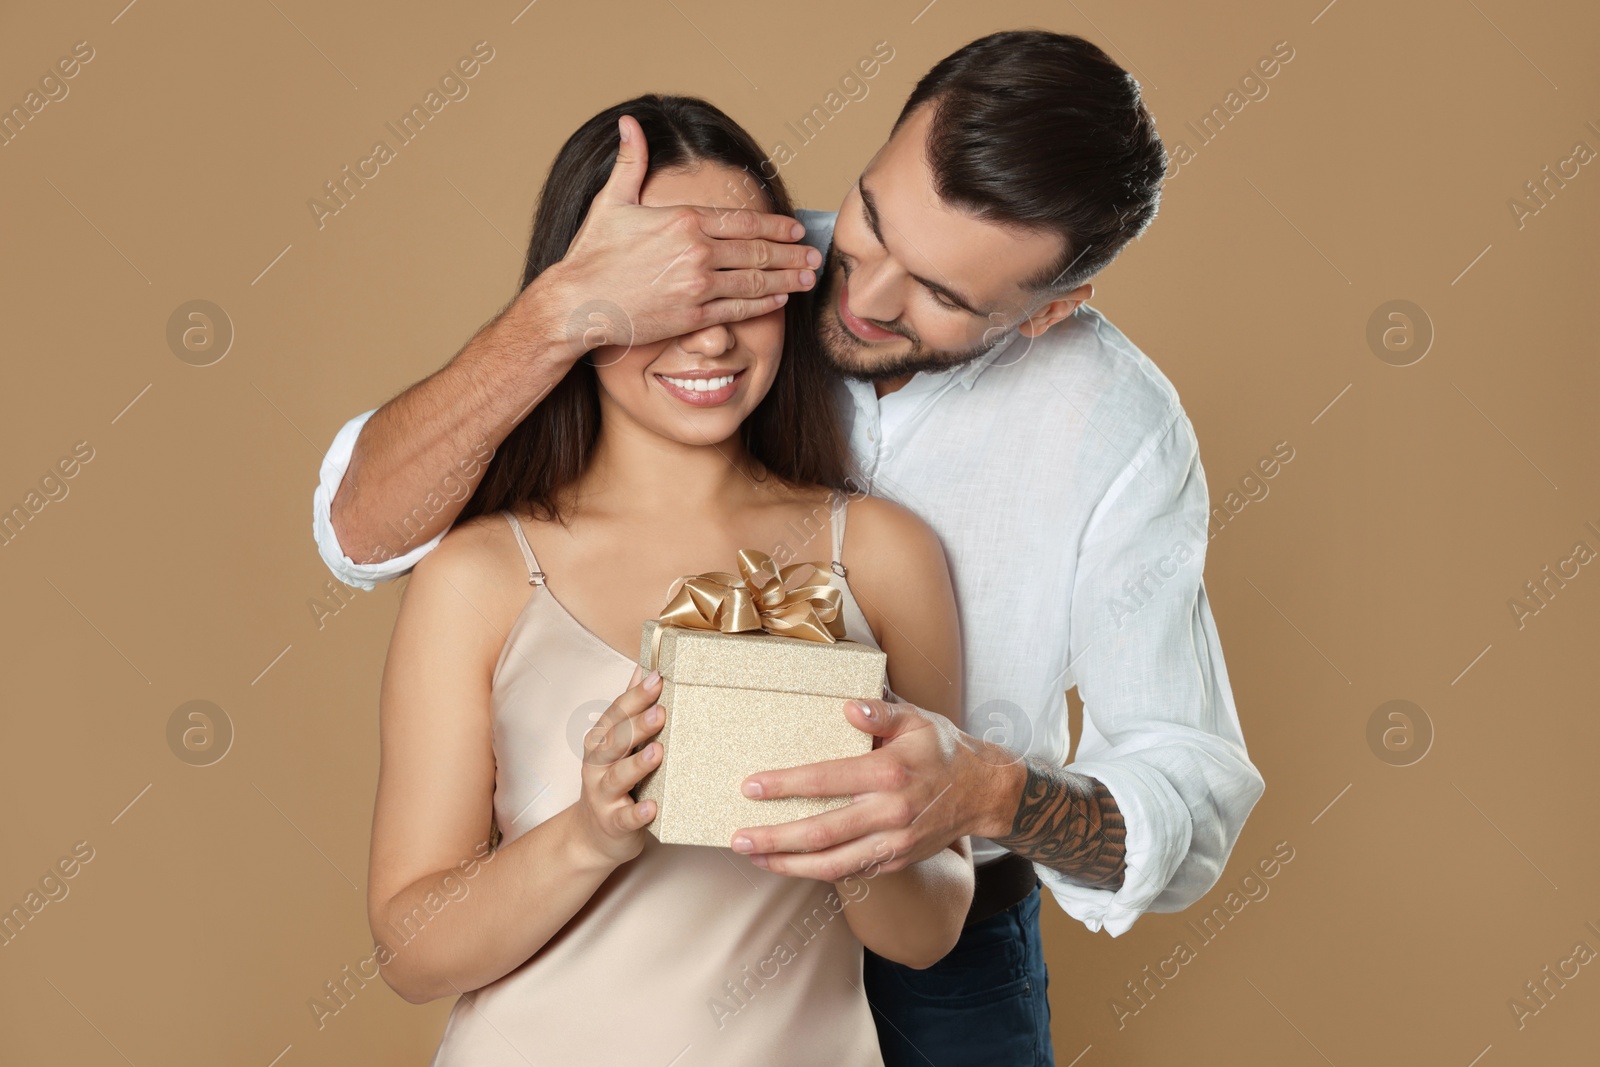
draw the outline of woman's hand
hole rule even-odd
[[[632,751],[660,730],[665,720],[664,710],[656,701],[661,689],[661,675],[654,671],[641,680],[640,669],[636,668],[629,688],[610,705],[583,738],[582,794],[573,808],[582,839],[607,865],[618,866],[631,860],[642,851],[646,826],[656,815],[656,803],[651,800],[634,803],[629,791],[661,761],[662,745],[652,740],[636,753]]]

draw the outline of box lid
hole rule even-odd
[[[886,654],[868,645],[847,639],[829,643],[752,631],[732,634],[673,626],[664,626],[656,668],[664,678],[677,684],[698,684],[865,699],[881,697],[885,676]],[[661,624],[651,619],[642,628],[640,663],[648,665],[654,633]]]

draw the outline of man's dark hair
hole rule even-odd
[[[949,205],[991,222],[1059,233],[1065,240],[1065,253],[1049,270],[1024,282],[1026,289],[1053,293],[1072,290],[1107,266],[1127,243],[1140,235],[1156,216],[1168,159],[1136,80],[1094,44],[1078,36],[1035,30],[1004,31],[975,40],[940,61],[917,83],[895,123],[896,129],[925,102],[934,107],[925,148],[937,195]]]

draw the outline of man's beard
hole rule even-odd
[[[842,260],[831,246],[818,284],[815,310],[818,339],[824,358],[834,372],[847,379],[872,382],[908,377],[920,372],[940,372],[964,365],[982,356],[1007,339],[1010,331],[986,330],[982,344],[974,348],[954,352],[928,349],[914,333],[900,324],[873,323],[881,328],[897,334],[911,343],[908,351],[892,356],[877,356],[878,346],[859,340],[841,321],[837,308],[840,288],[847,279]]]

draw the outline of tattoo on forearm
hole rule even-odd
[[[1125,825],[1114,797],[1100,781],[1030,758],[1024,760],[1027,776],[1009,836],[995,840],[1003,846],[1091,888],[1121,889],[1125,872]]]

